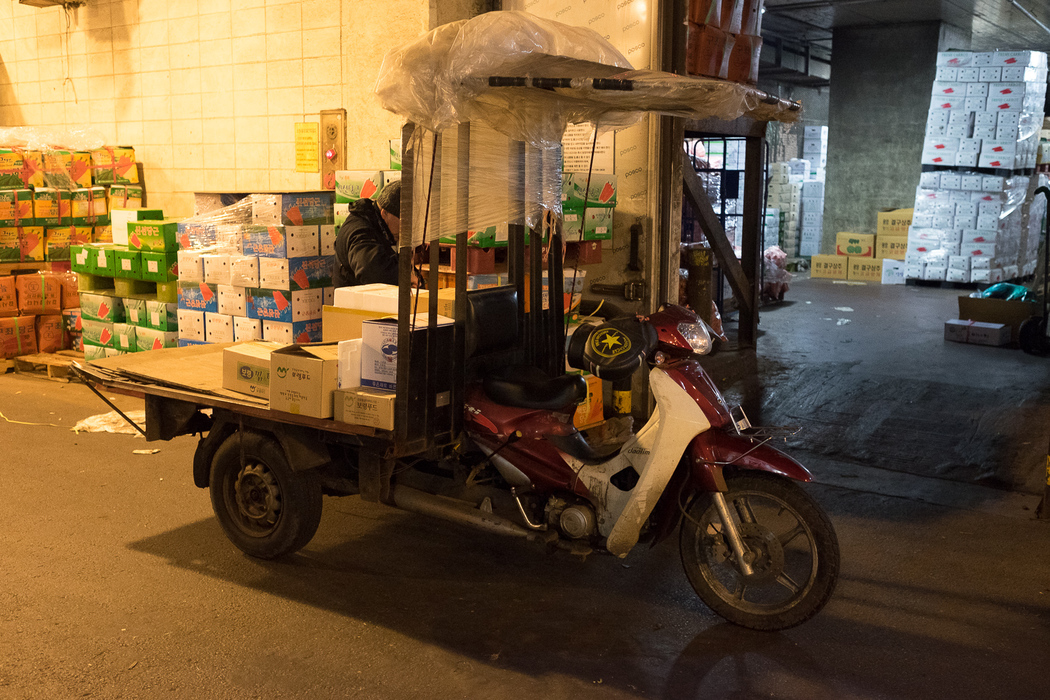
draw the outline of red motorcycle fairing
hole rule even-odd
[[[516,408],[496,403],[488,399],[479,386],[470,391],[466,402],[465,419],[467,431],[475,442],[490,450],[500,449],[500,455],[528,477],[538,491],[546,493],[561,490],[570,491],[590,500],[590,492],[579,480],[576,473],[565,461],[560,451],[544,437],[551,435],[568,435],[576,431],[571,412]],[[518,430],[523,434],[521,438],[503,447],[509,436]],[[574,404],[565,410],[575,411]]]
[[[724,468],[763,471],[799,481],[811,482],[812,476],[804,466],[786,454],[766,444],[759,445],[746,437],[718,430],[712,429],[695,436],[684,456],[683,463],[688,459],[688,468],[679,468],[666,487],[650,517],[652,526],[652,546],[661,541],[673,532],[681,517],[681,507],[685,506],[686,496],[701,492],[725,492],[727,488],[723,475]]]
[[[702,410],[714,429],[724,428],[733,424],[729,408],[726,404],[724,399],[698,361],[689,358],[664,363],[660,366],[676,383],[684,389]]]

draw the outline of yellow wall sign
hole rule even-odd
[[[295,123],[296,172],[311,173],[319,173],[319,124],[315,122],[306,122],[304,123]]]

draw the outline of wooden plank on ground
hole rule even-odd
[[[78,359],[76,355],[71,356],[52,353],[40,353],[16,357],[12,359],[15,370],[20,373],[43,374],[50,380],[64,382],[70,382],[70,365],[74,359]]]

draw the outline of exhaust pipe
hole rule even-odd
[[[461,500],[430,494],[404,485],[395,485],[391,491],[392,502],[398,509],[438,518],[473,527],[493,534],[530,539],[536,539],[536,534],[509,520],[473,507]]]

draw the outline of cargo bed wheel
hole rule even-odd
[[[236,432],[225,440],[216,452],[212,462],[210,476],[210,492],[213,509],[227,537],[242,551],[254,557],[272,559],[297,551],[308,543],[318,528],[322,511],[322,490],[318,474],[313,471],[296,472],[292,470],[279,443],[270,436],[252,432]]]

